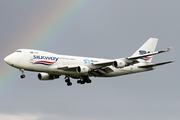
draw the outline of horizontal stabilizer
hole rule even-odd
[[[166,64],[174,62],[175,61],[167,61],[169,62],[165,62],[153,64],[141,66],[138,66],[138,68],[145,68],[154,67]]]

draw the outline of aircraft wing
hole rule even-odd
[[[153,64],[145,65],[141,66],[137,66],[140,68],[145,68],[154,67],[166,64],[174,62],[175,61],[167,61],[169,62],[164,62]]]
[[[57,66],[57,69],[66,70],[71,71],[75,71],[78,66]]]
[[[113,63],[117,60],[108,60],[106,61],[94,63],[90,63],[89,66],[91,66],[89,71],[88,74],[95,76],[99,76],[104,75],[108,73],[113,72],[113,71],[110,66],[114,64]],[[145,57],[154,55],[169,51],[170,50],[173,48],[171,47],[168,48],[162,51],[159,51],[155,52],[142,55],[135,56],[126,58],[124,59],[119,60],[122,61],[129,63],[134,64],[138,61],[136,60],[144,57]],[[76,71],[78,67],[78,65],[74,66],[71,66],[68,65],[64,66],[58,66],[57,69],[59,69],[67,71]],[[164,62],[155,64],[151,64],[142,66],[137,66],[140,68],[144,68],[153,67],[166,64],[173,62],[174,61],[167,61],[169,62]]]
[[[93,68],[99,68],[106,67],[112,65],[114,61],[113,60],[110,60],[103,62],[91,63],[91,66],[93,66]],[[80,65],[75,66],[71,66],[68,65],[64,66],[58,66],[57,69],[67,70],[70,69],[74,69],[78,67]]]
[[[96,64],[92,63],[93,66],[94,64],[95,68],[92,69],[88,72],[90,75],[97,76],[95,77],[100,76],[114,71],[109,67],[108,66],[112,65],[112,62],[102,62],[100,63],[94,63]],[[76,70],[78,66],[79,65],[75,66],[58,66],[57,69],[65,70],[66,71],[76,71]]]
[[[112,65],[114,61],[110,60],[111,61],[102,62],[92,63],[92,65],[98,67],[96,66],[100,66],[103,67]]]
[[[95,63],[91,63],[91,65],[95,68],[90,71],[89,70],[89,74],[93,75],[94,76],[99,76],[104,75],[108,73],[113,72],[113,70],[109,67],[107,66],[111,66],[113,64],[114,60],[110,60],[110,61],[101,62]]]
[[[89,71],[89,75],[90,74],[96,77],[107,74],[108,73],[113,72],[113,70],[109,67],[104,67],[100,68],[92,69],[93,70]]]
[[[155,52],[142,55],[130,57],[126,58],[128,60],[133,60],[140,59],[141,58],[150,56],[158,54],[165,52],[167,52],[171,50],[172,49],[172,45],[171,47],[169,47],[166,49],[162,51],[159,51]]]

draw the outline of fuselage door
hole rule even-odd
[[[30,54],[30,63],[33,64],[34,63],[33,54]]]

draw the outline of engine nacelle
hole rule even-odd
[[[117,68],[124,68],[126,65],[127,64],[123,61],[114,61],[113,66]]]
[[[38,76],[39,80],[53,80],[59,78],[59,76],[55,75],[50,75],[47,73],[39,73]]]
[[[77,73],[80,73],[85,74],[89,72],[90,68],[86,66],[78,66],[76,69]]]

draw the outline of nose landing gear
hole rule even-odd
[[[22,78],[25,78],[24,69],[20,69],[20,70],[22,73],[23,74],[19,76]]]

